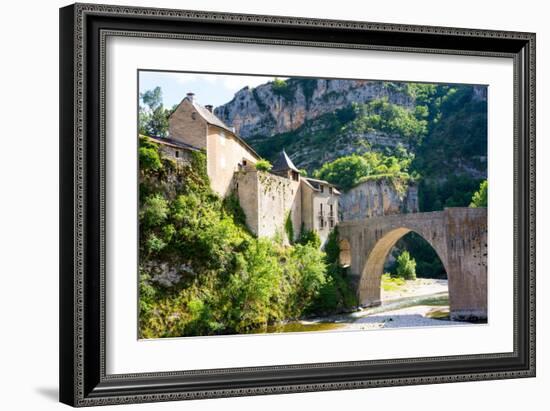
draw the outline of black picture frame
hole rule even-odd
[[[298,18],[84,4],[75,4],[60,9],[60,361],[60,401],[73,406],[83,406],[343,389],[528,377],[535,377],[535,34],[531,33]],[[120,35],[168,38],[187,36],[209,40],[332,47],[512,58],[514,64],[514,222],[514,273],[514,349],[512,353],[501,353],[398,360],[379,360],[194,371],[190,370],[126,375],[106,375],[105,370],[105,301],[104,297],[105,239],[104,89],[104,42],[107,35]]]

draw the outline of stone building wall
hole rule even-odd
[[[212,189],[221,196],[224,197],[229,193],[232,188],[234,174],[244,163],[249,164],[255,164],[257,159],[235,136],[223,129],[215,126],[210,125],[208,128],[207,149],[207,170],[211,183]]]
[[[235,187],[241,207],[244,211],[249,229],[259,237],[266,237],[271,238],[277,235],[282,235],[287,241],[285,227],[286,220],[290,213],[294,234],[294,240],[298,237],[301,224],[301,194],[299,182],[264,172],[257,171],[250,166],[240,171],[235,173]]]
[[[241,171],[239,171],[234,174],[234,191],[239,200],[240,205],[243,210],[246,217],[246,222],[248,227],[254,234],[258,235],[259,230],[258,205],[258,183],[257,172],[252,168],[245,168]]]
[[[158,144],[159,149],[162,155],[171,159],[175,160],[177,164],[190,166],[192,161],[191,152],[190,150],[183,148],[175,147],[170,145],[162,144]]]
[[[357,185],[340,196],[339,203],[340,219],[343,221],[360,220],[378,216],[419,212],[417,186],[408,186],[404,192],[401,192],[395,188],[391,181],[387,179],[380,180],[370,180]]]
[[[169,118],[169,134],[170,138],[190,145],[200,149],[206,149],[208,124],[198,113],[193,106],[194,105],[185,98]]]
[[[324,192],[314,192],[312,197],[313,229],[318,233],[321,240],[321,244],[325,243],[329,234],[338,222],[338,197],[328,193],[328,188],[325,188]],[[332,207],[332,214],[331,211],[331,205]]]
[[[313,198],[315,190],[308,184],[302,183],[301,186],[301,199],[302,217],[302,221],[304,225],[303,229],[310,231],[314,229],[314,219]]]

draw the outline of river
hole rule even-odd
[[[387,328],[462,325],[466,324],[449,320],[448,292],[438,292],[433,294],[405,297],[383,303],[379,306],[360,310],[350,313],[321,317],[317,317],[305,320],[293,321],[269,326],[265,329],[254,331],[258,333],[273,333],[351,330],[361,330]]]

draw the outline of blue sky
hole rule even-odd
[[[140,71],[139,76],[139,92],[142,93],[147,90],[153,89],[157,86],[161,87],[163,95],[163,103],[165,107],[169,108],[178,103],[186,96],[187,92],[194,92],[196,101],[202,105],[212,104],[215,107],[221,105],[230,101],[236,92],[246,86],[254,87],[265,83],[274,79],[274,77],[235,75],[202,74],[194,73],[160,72]]]

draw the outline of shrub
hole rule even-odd
[[[223,207],[226,212],[231,216],[232,216],[235,222],[243,226],[246,226],[246,216],[240,204],[239,199],[236,194],[232,193],[226,197],[223,202]]]
[[[162,169],[162,163],[159,155],[157,149],[150,147],[139,147],[139,164],[141,170],[149,170],[156,171]]]
[[[150,196],[146,199],[144,204],[141,208],[140,215],[140,220],[144,227],[145,228],[149,227],[158,226],[165,221],[168,216],[169,209],[167,202],[161,194],[156,194]]]
[[[397,257],[396,264],[397,262],[396,273],[398,276],[408,280],[412,280],[416,279],[416,262],[410,255],[408,251],[404,251]]]
[[[312,230],[305,230],[303,226],[302,227],[299,238],[298,237],[297,243],[304,245],[308,245],[308,244],[316,248],[320,248],[321,244],[321,241],[319,236],[317,232]]]
[[[285,231],[289,242],[291,245],[294,241],[294,231],[291,212],[290,210],[287,214],[285,221]]]
[[[470,204],[470,207],[487,207],[488,203],[488,184],[487,180],[483,180],[479,186],[479,190],[474,193],[472,197],[472,200]]]
[[[271,163],[268,160],[262,159],[255,164],[255,166],[258,171],[262,171],[266,172],[270,171],[272,167]]]

